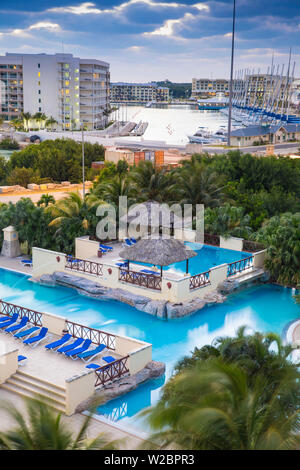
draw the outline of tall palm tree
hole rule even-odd
[[[299,411],[286,412],[288,408],[282,407],[282,403],[286,397],[288,407],[289,389],[299,382],[299,374],[294,373],[284,376],[270,395],[267,402],[262,397],[265,389],[269,384],[269,377],[261,374],[256,376],[251,387],[248,382],[248,373],[239,364],[231,364],[218,357],[210,361],[198,363],[194,367],[179,374],[173,379],[173,393],[161,399],[155,407],[143,413],[148,415],[149,423],[156,432],[152,437],[162,448],[174,444],[186,450],[265,450],[294,449],[298,447],[299,441],[298,433],[300,428]]]
[[[125,195],[128,199],[128,204],[131,205],[135,200],[136,192],[135,187],[131,181],[123,174],[118,174],[113,177],[108,179],[108,180],[98,184],[94,188],[87,197],[90,202],[94,200],[98,201],[101,199],[107,203],[112,204],[116,207],[118,207],[120,197]]]
[[[51,131],[52,130],[54,125],[58,123],[57,122],[52,116],[48,118],[45,123],[46,128],[50,127]]]
[[[72,432],[62,421],[62,416],[54,411],[42,401],[36,400],[27,400],[26,405],[26,416],[16,408],[10,404],[5,404],[4,406],[12,420],[16,424],[15,428],[9,431],[0,433],[0,449],[3,450],[100,450],[114,450],[117,446],[117,442],[109,442],[106,435],[101,434],[96,438],[92,440],[88,440],[86,435],[91,421],[91,416],[86,417],[78,433],[74,436]]]
[[[43,113],[42,112],[38,112],[34,114],[33,118],[37,124],[39,128],[39,131],[41,128],[43,123],[47,120],[47,116]]]
[[[203,204],[207,207],[215,207],[224,201],[225,197],[223,192],[224,186],[223,186],[219,176],[206,165],[194,158],[189,165],[184,165],[178,173],[178,177],[176,185],[181,203],[184,204]]]
[[[153,200],[159,202],[167,202],[171,197],[173,187],[171,179],[171,175],[167,173],[166,169],[158,168],[149,161],[140,161],[137,167],[132,168],[130,176],[135,186],[139,201]]]
[[[25,129],[28,131],[29,129],[29,123],[31,118],[32,120],[32,116],[30,112],[23,112],[21,115],[23,120]]]

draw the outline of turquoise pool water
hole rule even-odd
[[[255,330],[264,331],[273,331],[280,334],[287,323],[300,316],[300,309],[293,300],[294,290],[269,284],[255,286],[231,296],[226,303],[206,308],[187,318],[173,321],[163,321],[139,311],[127,305],[110,301],[100,301],[81,296],[71,289],[60,287],[47,287],[31,283],[26,276],[0,269],[0,298],[9,302],[42,311],[47,311],[93,327],[147,341],[153,344],[153,359],[166,362],[166,376],[142,385],[136,390],[99,408],[98,412],[123,424],[145,429],[145,424],[135,417],[138,412],[154,403],[158,399],[161,387],[167,377],[169,377],[177,360],[197,347],[211,343],[216,336],[233,335],[239,326],[247,325]]]
[[[187,242],[186,244],[194,251],[197,253],[197,257],[191,258],[189,261],[189,273],[193,276],[207,271],[211,268],[224,264],[229,264],[251,256],[251,253],[237,251],[206,245],[201,245],[197,243],[191,243]],[[164,268],[164,271],[171,271],[180,274],[186,274],[186,261],[183,261]]]

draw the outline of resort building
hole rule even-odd
[[[251,146],[254,144],[264,143],[271,144],[276,144],[288,142],[294,142],[300,140],[300,124],[280,124],[276,125],[265,125],[249,126],[245,128],[241,128],[233,131],[231,135],[231,142],[233,146]]]
[[[226,95],[224,96],[229,96],[229,91],[230,81],[226,79],[211,79],[205,78],[201,79],[193,78],[192,81],[192,98],[200,98],[204,97],[215,96],[220,93]],[[236,92],[239,90],[243,89],[243,80],[239,79],[235,79],[233,83],[233,91]]]
[[[0,118],[7,120],[20,118],[22,112],[28,112],[33,115],[40,112],[48,117],[52,116],[57,122],[59,127],[64,130],[78,129],[82,124],[89,129],[96,129],[104,127],[107,122],[106,110],[109,106],[109,88],[110,80],[109,63],[93,59],[83,59],[75,57],[71,54],[21,54],[7,53],[0,57]]]
[[[112,83],[110,88],[111,98],[111,102],[116,103],[128,103],[133,102],[138,103],[161,102],[168,103],[170,98],[169,93],[169,88],[159,86],[155,83],[125,83],[121,82],[119,83]]]

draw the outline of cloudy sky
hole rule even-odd
[[[229,60],[230,56],[233,0],[202,1],[198,0],[167,1],[161,0],[96,0],[89,2],[80,2],[69,0],[15,0],[11,2],[0,0],[0,54],[8,52],[37,53],[41,52],[52,53],[64,51],[85,58],[97,58],[111,62],[111,81],[144,81],[169,79],[173,81],[190,81],[194,77],[229,77]],[[293,60],[297,62],[296,75],[300,77],[300,0],[237,0],[237,15],[236,69],[249,67],[266,71],[271,61],[273,52],[277,63],[287,62],[289,47],[293,46]]]

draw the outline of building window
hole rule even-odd
[[[41,107],[39,107],[39,112],[41,112]]]
[[[38,68],[40,68],[40,63],[38,63]]]
[[[41,77],[41,73],[39,71],[38,73],[38,77]]]
[[[38,90],[38,94],[41,94],[41,90]]]

